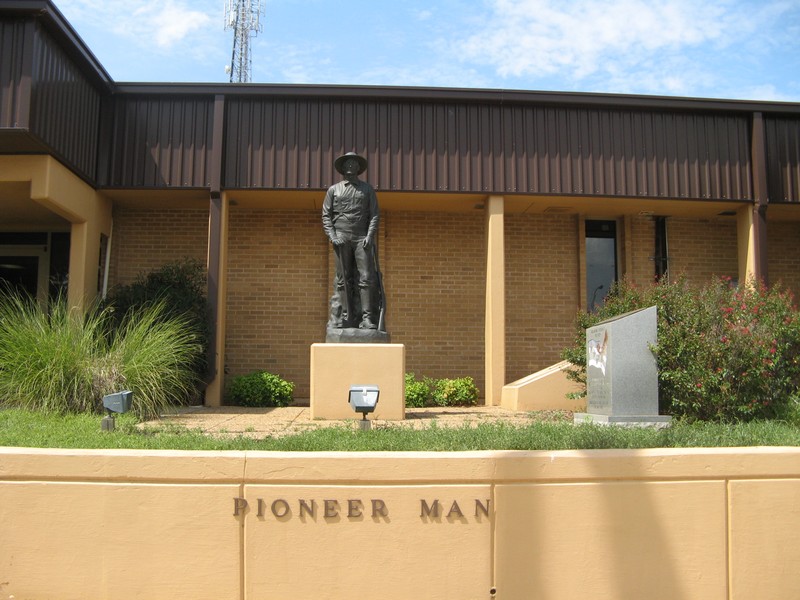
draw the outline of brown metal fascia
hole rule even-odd
[[[209,185],[211,193],[219,195],[221,191],[222,174],[223,164],[225,113],[225,95],[217,94],[214,98],[212,138],[212,143],[209,168]]]
[[[16,117],[15,127],[27,129],[30,129],[30,116],[32,97],[33,61],[35,26],[33,22],[26,22],[24,26],[23,52],[19,86],[16,101],[15,113]]]
[[[552,92],[500,89],[333,85],[279,84],[146,83],[115,83],[101,64],[51,0],[0,0],[0,14],[38,17],[51,33],[65,43],[65,51],[83,65],[86,75],[106,90],[122,93],[179,94],[201,94],[237,96],[265,96],[286,97],[372,99],[503,104],[509,103],[660,110],[713,111],[782,113],[800,116],[800,103],[750,101],[573,92]]]
[[[63,51],[79,65],[85,76],[103,91],[108,93],[112,90],[113,80],[99,61],[64,16],[50,0],[0,0],[0,16],[7,15],[22,17],[29,17],[40,23],[53,36],[59,41]]]
[[[648,110],[699,111],[741,113],[764,112],[800,115],[800,103],[728,100],[571,92],[545,92],[498,89],[437,88],[415,87],[283,84],[138,83],[116,83],[115,90],[122,94],[205,94],[223,94],[229,97],[246,97],[251,96],[367,100],[401,100],[436,103],[443,102],[543,105],[582,107],[624,108]]]

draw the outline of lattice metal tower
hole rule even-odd
[[[246,83],[251,81],[252,62],[251,57],[250,39],[263,30],[260,21],[262,10],[262,0],[225,0],[225,30],[233,29],[233,44],[231,64],[225,69],[230,75],[230,82]]]

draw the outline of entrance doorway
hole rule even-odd
[[[36,298],[39,287],[38,273],[39,275],[39,258],[35,256],[26,256],[0,255],[0,281],[4,287],[10,288],[11,292],[22,292]]]
[[[618,276],[617,263],[617,248],[616,221],[608,220],[586,220],[585,225],[586,276],[587,310],[591,312],[604,304],[604,300]]]
[[[11,291],[25,293],[34,298],[41,304],[46,304],[48,295],[49,254],[46,246],[14,246],[10,247],[0,247],[0,284],[11,289]]]
[[[49,298],[57,295],[65,289],[69,259],[69,233],[34,232],[36,233],[0,233],[0,288],[29,295],[43,306],[47,304]]]

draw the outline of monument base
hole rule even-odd
[[[574,413],[573,418],[574,424],[593,423],[603,425],[614,425],[630,427],[645,427],[664,428],[670,425],[672,417],[664,415],[605,415],[590,413]]]
[[[380,392],[375,412],[368,415],[368,419],[401,420],[405,419],[405,392],[404,388],[405,360],[405,347],[401,344],[373,343],[327,343],[311,345],[310,415],[312,419],[361,419],[361,415],[354,412],[348,403],[350,387],[360,385],[377,385]]]
[[[385,344],[390,342],[390,336],[387,332],[374,329],[346,328],[336,328],[328,327],[326,331],[326,343],[356,343],[373,344],[378,343]]]

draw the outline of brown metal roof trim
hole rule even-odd
[[[764,121],[766,153],[767,185],[770,203],[779,203],[786,202],[795,203],[800,202],[800,118],[794,118],[774,116],[765,116]]]
[[[4,17],[23,17],[32,18],[43,25],[54,38],[59,41],[63,51],[69,55],[80,67],[90,81],[101,89],[110,92],[113,84],[113,80],[102,65],[72,26],[54,4],[49,0],[0,0],[0,20]]]
[[[391,100],[398,101],[480,103],[500,105],[513,104],[555,105],[565,107],[623,108],[631,109],[685,111],[717,111],[739,113],[763,112],[800,115],[800,103],[651,96],[574,92],[558,92],[494,89],[338,85],[290,84],[130,83],[115,83],[115,92],[121,94],[189,94],[214,95],[223,94],[228,98],[257,96],[264,97],[310,99]]]

